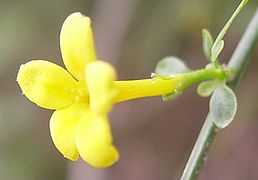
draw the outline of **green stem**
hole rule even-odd
[[[183,80],[182,79],[183,84],[177,89],[182,91],[194,84],[205,80],[214,79],[224,80],[226,77],[225,71],[223,69],[219,69],[212,67],[211,68],[207,68],[198,70],[188,73],[186,73],[178,76],[182,76]]]
[[[181,180],[190,180],[197,179],[199,175],[200,171],[204,164],[205,159],[212,144],[215,138],[217,133],[215,124],[212,122],[212,118],[208,114],[200,133],[197,140],[196,144],[195,144],[189,159],[184,170]],[[229,84],[231,88],[235,89],[244,71],[246,66],[250,60],[249,57],[254,51],[258,41],[258,8],[239,44],[229,62],[228,66],[234,70],[235,75],[233,79]]]
[[[220,32],[215,41],[213,47],[217,45],[218,42],[222,40],[226,33],[229,28],[233,22],[236,18],[236,17],[240,12],[245,5],[247,4],[248,0],[242,0],[242,1],[239,5],[238,7],[230,18],[227,22],[223,28]]]
[[[222,70],[223,69],[221,65],[217,59],[216,58],[213,62],[214,66],[218,69]]]
[[[228,67],[233,70],[234,76],[233,80],[230,83],[229,81],[229,85],[232,89],[236,89],[235,88],[239,82],[250,60],[250,56],[254,51],[256,47],[258,39],[258,9],[257,7],[256,13],[248,27],[240,42],[232,56],[228,64]]]
[[[181,180],[192,180],[197,179],[201,169],[203,167],[204,161],[213,142],[217,133],[217,128],[213,122],[213,120],[209,114],[208,114],[202,128],[195,145],[193,149],[190,157],[183,173]]]

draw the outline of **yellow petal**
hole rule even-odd
[[[44,108],[53,109],[59,109],[66,106],[72,104],[75,97],[77,93],[76,91],[79,83],[65,70],[61,67],[57,65],[47,61],[39,60],[35,60],[27,63],[21,66],[18,73],[17,80],[25,96],[33,102],[40,106]]]
[[[118,160],[119,156],[119,155],[116,149],[112,144],[112,137],[107,119],[104,117],[99,116],[90,112],[83,118],[82,118],[78,126],[76,137],[76,146],[82,159],[84,160],[92,166],[95,167],[102,168],[107,167],[111,165]]]
[[[90,108],[92,112],[97,113],[103,115],[107,113],[110,109],[114,101],[117,94],[117,90],[114,86],[114,81],[116,77],[116,74],[114,68],[109,64],[103,61],[96,61],[92,63],[91,63],[87,66],[86,73],[86,81],[89,94],[90,98]]]
[[[60,110],[56,110],[51,117],[50,122],[50,131],[52,139],[57,149],[67,158],[74,161],[78,159],[79,155],[79,154],[75,145],[75,137],[77,126],[80,121],[81,117],[86,113],[86,106],[76,104]]]
[[[73,76],[79,80],[83,80],[85,72],[86,65],[90,62],[96,60],[93,39],[93,35],[90,23],[90,18],[84,16],[80,13],[77,13],[70,14],[64,22],[61,30],[60,39],[60,43],[63,60],[65,65],[68,70]]]

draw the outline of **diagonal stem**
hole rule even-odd
[[[258,7],[256,11],[256,12],[247,29],[239,43],[230,60],[228,64],[228,67],[232,69],[235,73],[234,78],[229,84],[234,90],[240,80],[250,60],[251,55],[254,51],[256,47],[258,39]]]
[[[181,175],[181,180],[192,180],[197,179],[204,164],[204,162],[218,131],[210,116],[208,114],[200,133],[192,151],[192,152],[184,170],[182,177]],[[230,68],[235,72],[233,80],[227,84],[233,89],[235,89],[247,65],[250,60],[250,56],[254,51],[258,41],[258,7],[256,12],[251,21],[248,27],[239,43],[230,60],[228,64],[229,68]]]

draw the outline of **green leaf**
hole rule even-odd
[[[167,101],[174,100],[179,97],[182,93],[181,90],[180,92],[176,92],[168,94],[162,96],[163,101]]]
[[[206,58],[210,61],[211,59],[211,50],[213,45],[213,41],[214,42],[212,37],[210,33],[207,29],[203,29],[202,32],[202,39],[203,51]]]
[[[210,114],[212,118],[214,123],[217,127],[221,129],[224,128],[229,125],[232,121],[236,113],[237,107],[237,102],[236,97],[234,93],[228,86],[224,85],[219,85],[215,90],[211,98],[209,106],[210,106]]]
[[[219,81],[215,79],[216,80],[209,80],[201,82],[198,86],[197,90],[197,94],[201,96],[202,97],[206,97],[210,96],[218,85],[219,83]]]
[[[211,50],[211,61],[214,62],[220,54],[224,47],[224,42],[225,41],[221,40],[216,44],[214,44]]]
[[[176,57],[172,56],[171,57],[167,57],[161,60],[157,65],[155,71],[155,73],[161,76],[171,76],[182,73],[190,71],[189,70],[189,69],[182,60]]]

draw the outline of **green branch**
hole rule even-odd
[[[184,170],[181,180],[190,180],[197,179],[200,173],[200,171],[204,164],[205,159],[218,131],[214,123],[212,117],[208,114],[200,133],[197,140],[196,144],[195,144],[189,159]],[[228,67],[232,69],[234,73],[234,77],[232,81],[228,85],[233,89],[235,89],[247,65],[250,60],[250,56],[255,49],[256,45],[258,41],[258,8],[248,27],[241,40],[229,62]]]
[[[258,39],[258,7],[256,11],[256,12],[247,29],[245,33],[239,43],[230,60],[228,64],[228,67],[232,69],[234,74],[234,78],[230,83],[229,81],[229,86],[233,89],[235,89],[243,74],[245,69],[248,64],[249,63],[251,54],[253,53],[256,47]]]

